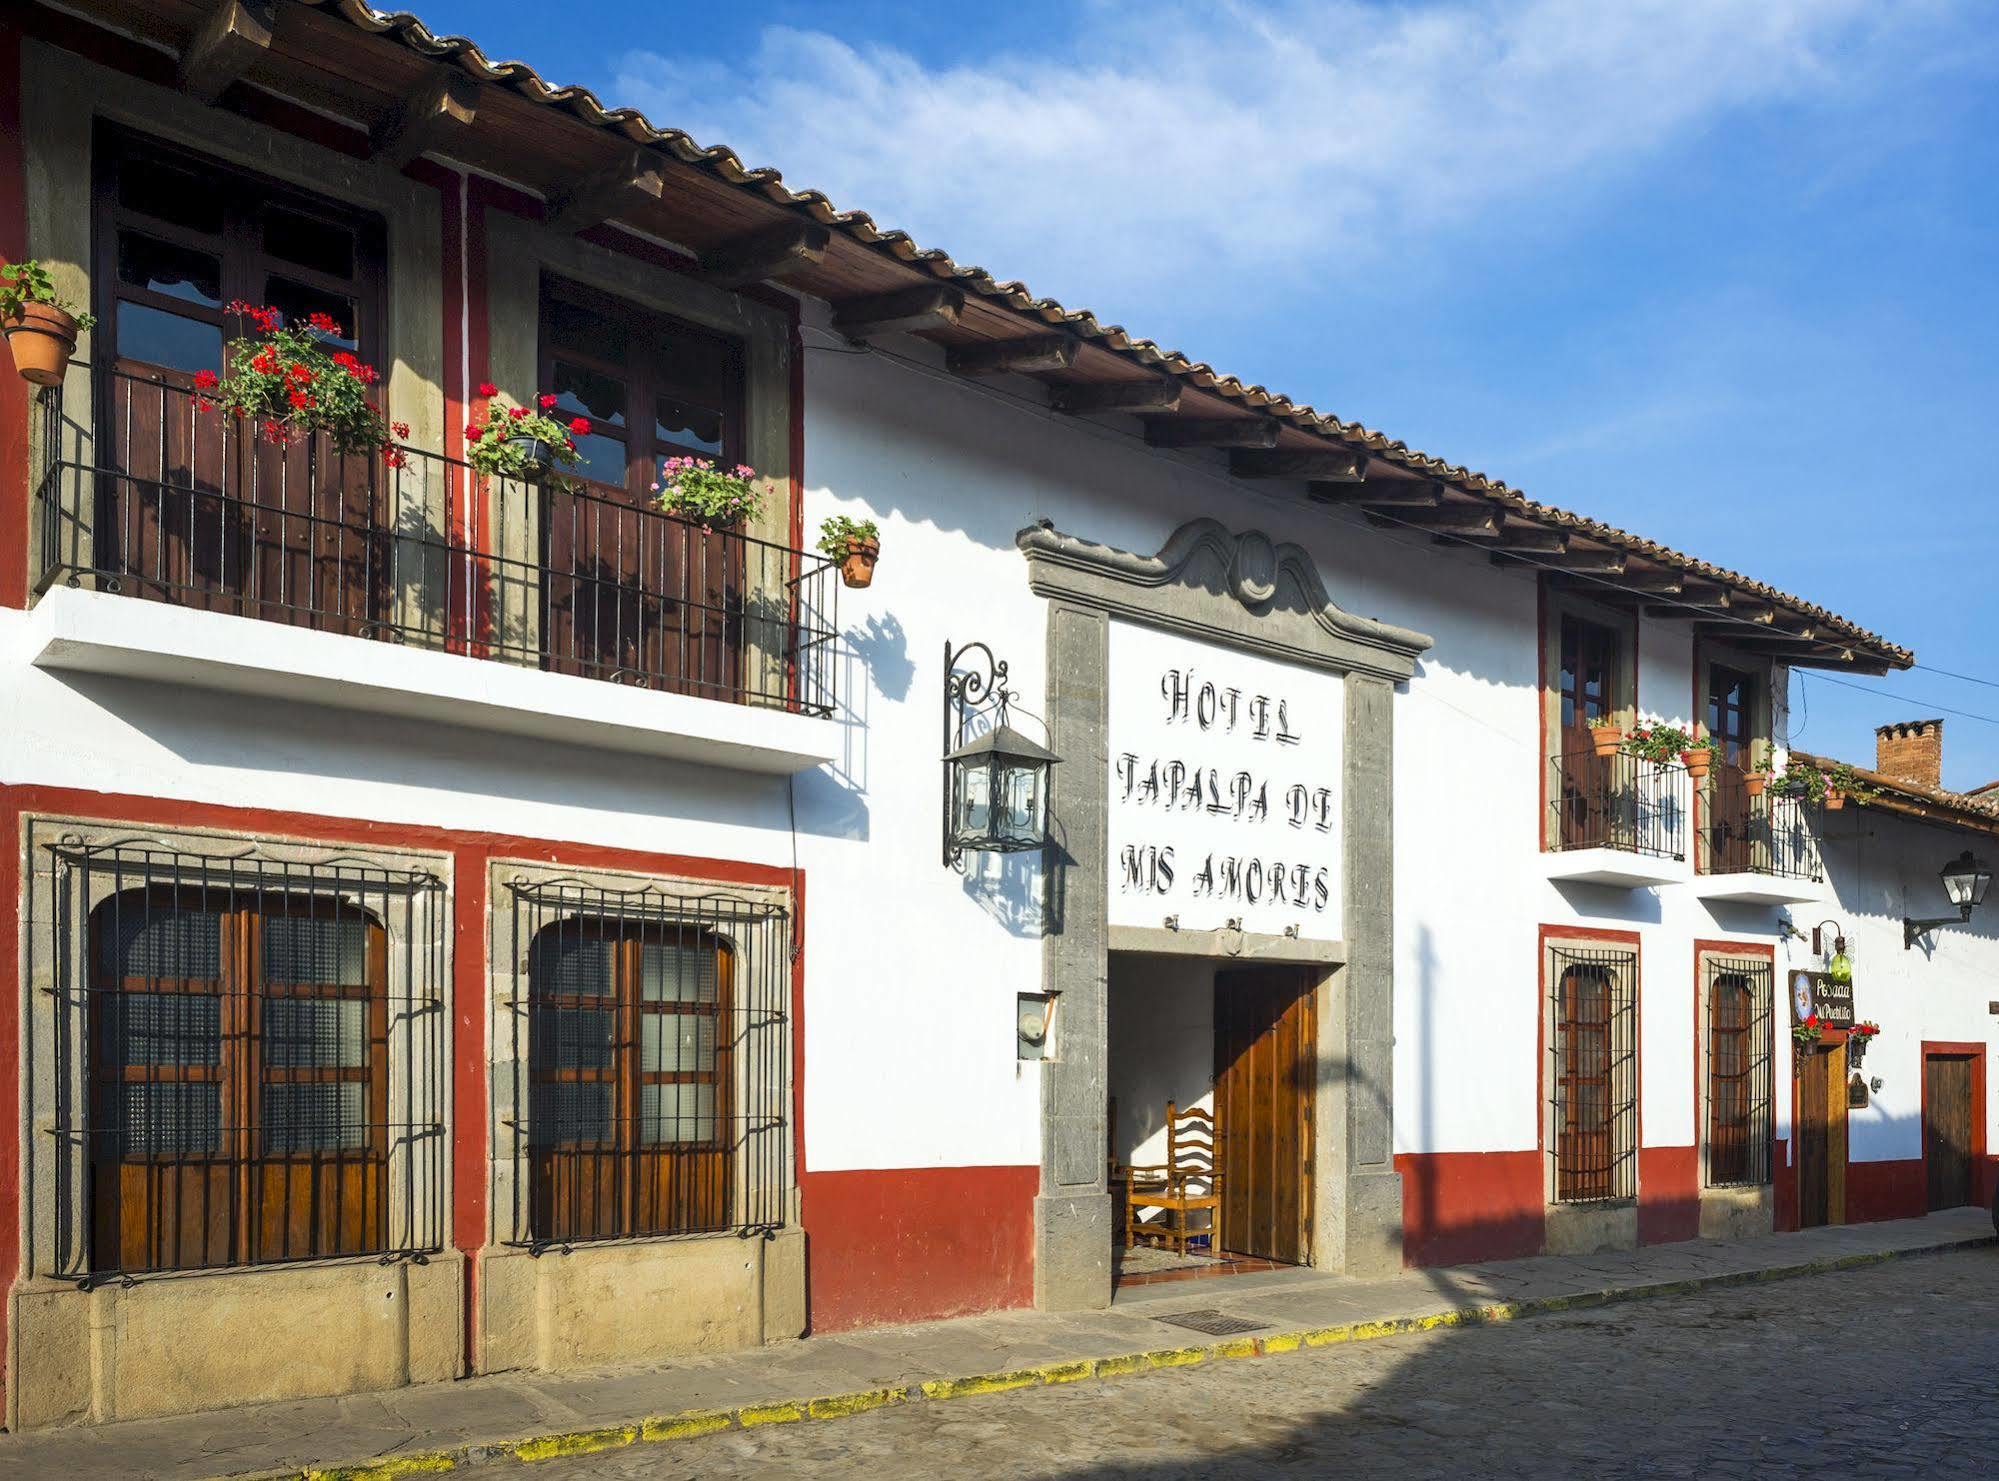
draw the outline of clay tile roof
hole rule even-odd
[[[1968,792],[1956,792],[1853,765],[1853,775],[1861,782],[1878,789],[1882,795],[1876,803],[1907,814],[1999,833],[1999,794],[1990,790],[1993,784]],[[1800,760],[1827,770],[1841,762],[1800,751],[1792,752]]]
[[[983,267],[958,263],[942,250],[921,247],[903,231],[882,228],[865,211],[837,209],[821,191],[789,189],[777,169],[748,166],[726,145],[702,146],[682,130],[658,127],[636,108],[608,107],[585,87],[549,84],[526,62],[492,60],[467,38],[435,35],[411,12],[378,12],[360,0],[303,0],[371,34],[385,36],[432,60],[453,62],[481,81],[498,85],[638,144],[662,148],[680,161],[810,218],[964,290],[1113,351],[1141,365],[1316,435],[1336,439],[1371,456],[1494,502],[1505,511],[1762,598],[1815,619],[1844,641],[1900,668],[1913,663],[1915,654],[1829,610],[1742,575],[1582,515],[1530,500],[1498,479],[1409,447],[1405,442],[1218,371],[1211,366],[1048,298],[1037,297],[1019,280],[1000,280]]]

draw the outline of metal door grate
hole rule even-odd
[[[1230,1316],[1216,1310],[1199,1310],[1156,1318],[1160,1322],[1183,1327],[1212,1336],[1225,1336],[1269,1329],[1271,1323],[1257,1322]]]

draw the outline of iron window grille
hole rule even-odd
[[[1585,1203],[1632,1199],[1636,1194],[1636,1056],[1635,1019],[1636,953],[1628,950],[1566,946],[1551,949],[1550,971],[1552,1124],[1553,1198],[1558,1203]]]
[[[1706,1183],[1712,1187],[1757,1187],[1771,1182],[1774,1033],[1774,968],[1768,960],[1708,958],[1704,972],[1707,1006],[1707,1088]]]
[[[512,1114],[502,1122],[512,1141],[512,1240],[536,1253],[604,1240],[728,1233],[748,1235],[781,1228],[789,1217],[789,914],[777,902],[722,893],[682,894],[650,882],[627,889],[563,878],[546,882],[510,881],[514,984],[506,1005],[511,1026]]]
[[[1550,757],[1554,783],[1548,800],[1554,815],[1551,835],[1553,852],[1600,848],[1681,861],[1686,857],[1686,808],[1682,786],[1686,769],[1622,752],[1602,757],[1589,750],[1569,750]]]
[[[445,1188],[445,890],[437,875],[343,857],[309,863],[197,850],[150,838],[91,844],[72,837],[47,845],[52,892],[56,1177],[54,1275],[88,1285],[110,1278],[344,1257],[421,1260],[443,1247]]]

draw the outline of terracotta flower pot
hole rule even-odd
[[[18,317],[10,317],[0,326],[9,342],[17,370],[24,379],[35,385],[52,386],[60,383],[76,346],[79,325],[71,314],[50,304],[25,302]]]
[[[858,589],[870,586],[880,549],[878,541],[853,541],[848,544],[841,566],[843,583],[848,587]]]
[[[1826,796],[1824,805],[1827,810],[1833,811],[1842,810],[1846,802],[1846,794],[1839,791],[1829,791]]]
[[[1681,759],[1693,781],[1697,784],[1705,779],[1711,766],[1712,752],[1707,750],[1689,750],[1681,752]]]
[[[1770,779],[1767,774],[1759,772],[1746,774],[1744,784],[1747,795],[1752,798],[1761,796],[1765,790]]]
[[[1595,756],[1599,758],[1608,758],[1617,754],[1622,747],[1624,736],[1620,727],[1612,726],[1602,726],[1591,729],[1591,738]]]

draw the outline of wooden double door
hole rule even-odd
[[[1798,1106],[1796,1130],[1798,1153],[1799,1224],[1801,1229],[1845,1222],[1845,1172],[1847,1161],[1846,1051],[1843,1044],[1822,1044],[1800,1055],[1796,1065]]]
[[[1313,1116],[1317,1071],[1314,977],[1307,969],[1285,967],[1218,971],[1214,987],[1215,1102],[1219,1148],[1221,1247],[1227,1251],[1292,1264],[1309,1263],[1312,1198]]]

